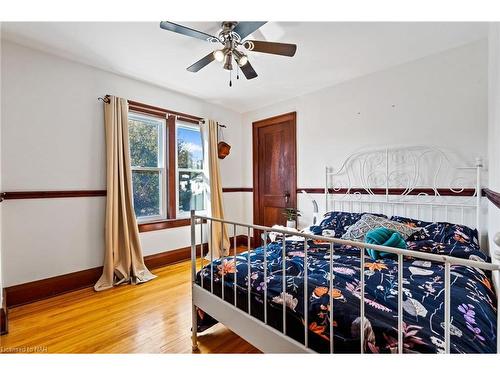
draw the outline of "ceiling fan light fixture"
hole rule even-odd
[[[232,55],[230,52],[225,55],[224,64],[223,68],[227,70],[231,70],[233,69],[232,62]]]
[[[247,64],[248,62],[248,57],[245,55],[241,56],[238,60],[238,62],[239,66],[243,66]]]
[[[213,52],[213,55],[216,61],[220,62],[224,61],[225,55],[225,53],[221,50],[217,50]]]
[[[219,43],[219,49],[213,50],[186,69],[194,73],[207,66],[215,60],[221,63],[224,69],[230,71],[230,75],[236,64],[237,75],[240,69],[247,80],[255,79],[258,76],[245,53],[249,51],[290,57],[294,56],[297,48],[296,44],[272,42],[255,40],[246,40],[247,37],[251,35],[267,22],[261,21],[228,21],[222,22],[220,31],[216,36],[185,26],[168,21],[162,21],[159,26],[165,30],[201,40],[211,43]],[[243,51],[237,51],[240,46]]]
[[[233,52],[236,60],[239,66],[241,67],[248,63],[248,57],[243,53],[235,49]]]

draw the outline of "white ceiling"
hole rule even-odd
[[[487,37],[487,23],[428,23],[270,22],[254,33],[253,38],[274,41],[296,43],[298,47],[295,57],[291,58],[250,52],[250,61],[260,77],[249,81],[241,78],[234,83],[232,88],[228,87],[229,74],[216,61],[197,73],[187,72],[185,68],[214,49],[210,43],[159,29],[159,22],[141,23],[134,22],[72,23],[50,22],[8,23],[2,24],[2,38],[88,64],[109,71],[152,83],[230,108],[241,113],[294,97],[364,75]],[[215,35],[218,30],[218,22],[178,22]]]

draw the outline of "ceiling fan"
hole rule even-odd
[[[191,72],[197,72],[204,67],[215,60],[224,63],[223,68],[231,72],[234,69],[233,60],[236,64],[236,70],[240,69],[247,79],[252,79],[258,76],[248,59],[247,52],[251,51],[293,57],[298,47],[294,44],[272,42],[253,40],[243,40],[248,36],[265,24],[267,22],[245,22],[225,21],[221,23],[221,29],[217,36],[213,35],[168,21],[163,21],[159,24],[162,29],[174,32],[213,43],[221,43],[223,46],[210,53],[187,68]],[[231,77],[228,85],[232,86]]]

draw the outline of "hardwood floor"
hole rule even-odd
[[[190,262],[187,261],[154,270],[158,278],[147,283],[134,286],[127,285],[97,293],[91,288],[73,292],[9,310],[9,334],[0,337],[0,353],[13,352],[70,353],[191,353],[191,323]],[[258,353],[258,350],[220,324],[199,335],[199,348],[201,353]]]

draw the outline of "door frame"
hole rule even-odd
[[[252,134],[253,156],[253,220],[254,224],[261,224],[260,222],[261,208],[259,204],[260,199],[259,180],[259,169],[266,166],[259,166],[258,149],[259,151],[258,136],[258,130],[263,127],[275,125],[283,122],[290,121],[292,126],[293,158],[293,165],[291,169],[292,183],[292,187],[290,193],[290,201],[292,207],[296,207],[297,203],[297,151],[296,128],[296,111],[256,121],[252,123]]]

